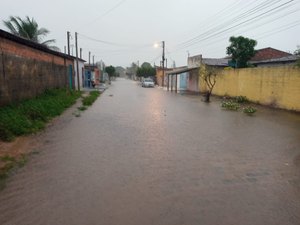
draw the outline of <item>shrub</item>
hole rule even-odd
[[[233,110],[237,111],[240,107],[241,106],[237,103],[232,101],[224,101],[221,103],[221,107],[224,108],[228,109],[229,110]]]
[[[236,98],[235,96],[235,101],[238,103],[247,103],[248,101],[247,97],[245,96],[237,96]]]
[[[257,111],[254,107],[250,106],[246,106],[248,107],[243,108],[243,112],[247,114],[253,114]]]

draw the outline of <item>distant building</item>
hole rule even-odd
[[[249,63],[257,67],[270,66],[276,66],[291,65],[296,63],[296,62],[300,57],[283,51],[272,48],[268,47],[270,48],[258,49],[254,57],[253,56],[249,62]]]

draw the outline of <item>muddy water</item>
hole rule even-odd
[[[87,225],[101,224],[108,225],[197,225],[201,224],[212,225],[233,224],[254,225],[278,224],[293,225],[300,224],[300,116],[292,113],[261,108],[253,118],[237,112],[222,111],[216,101],[208,105],[201,102],[199,96],[185,96],[164,91],[160,89],[142,88],[132,81],[118,80],[96,101],[94,105],[77,118],[70,113],[65,114],[36,139],[40,144],[40,154],[34,156],[26,166],[10,179],[6,189],[0,193],[0,225],[62,224]]]

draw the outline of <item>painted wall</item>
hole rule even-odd
[[[34,97],[40,94],[45,90],[51,88],[58,88],[67,87],[70,85],[69,72],[69,65],[71,65],[74,69],[73,60],[68,58],[46,52],[0,37],[0,106],[15,102],[20,100]],[[72,86],[75,85],[73,81]]]
[[[188,75],[187,73],[184,73],[177,75],[178,84],[177,89],[180,90],[186,90],[187,88],[187,83]]]
[[[83,87],[84,75],[84,62],[80,60],[78,61],[79,73],[79,84],[80,88]],[[74,62],[74,79],[75,89],[78,90],[77,72],[77,63],[75,59]]]
[[[237,96],[246,96],[251,101],[284,109],[300,111],[300,69],[292,66],[284,66],[280,67],[269,67],[257,68],[235,69],[222,70],[217,77],[217,82],[213,91],[213,94],[224,96],[222,95]],[[203,80],[201,86],[203,91]]]

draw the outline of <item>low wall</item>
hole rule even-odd
[[[212,94],[223,96],[223,95],[236,96],[245,96],[251,101],[284,109],[300,111],[300,69],[292,66],[284,66],[280,67],[270,67],[256,68],[236,69],[222,70],[217,76],[217,81]]]

